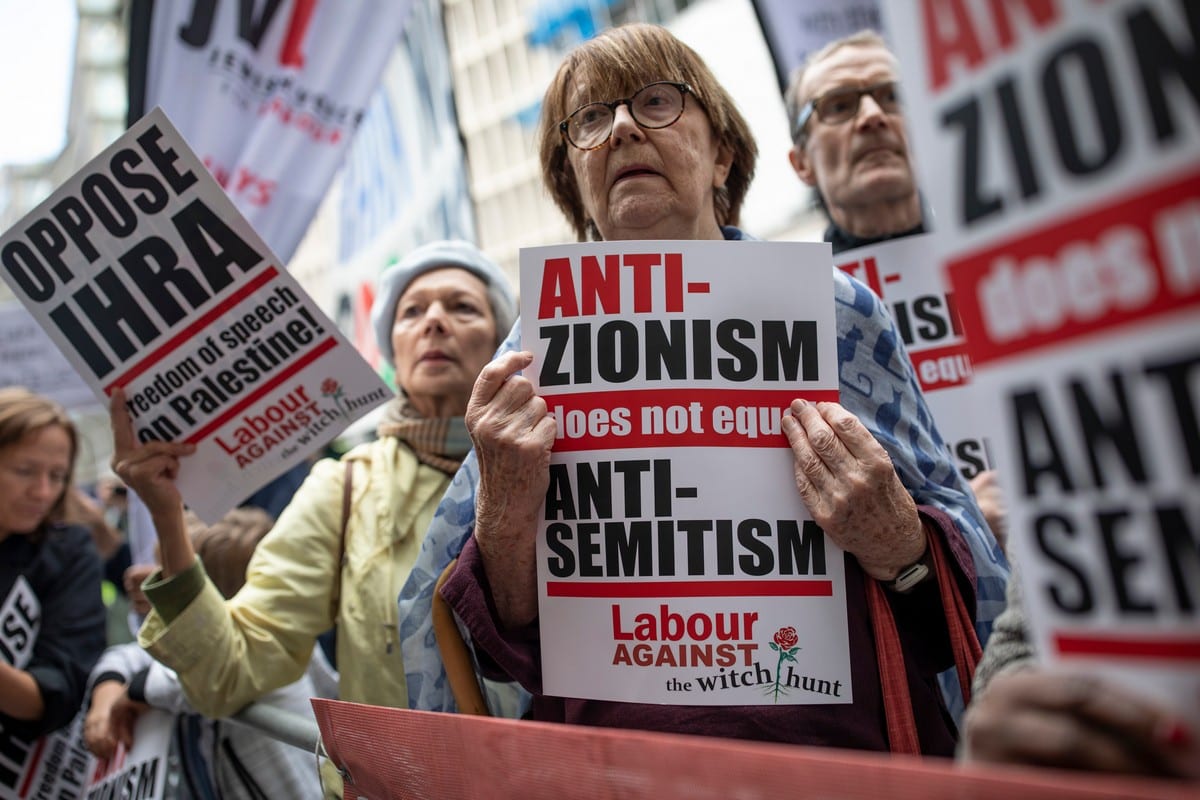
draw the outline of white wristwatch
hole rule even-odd
[[[928,563],[929,555],[929,549],[927,544],[926,550],[918,561],[901,570],[894,580],[885,584],[888,589],[897,593],[906,594],[929,577],[931,573],[931,569]]]

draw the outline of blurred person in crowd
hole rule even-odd
[[[292,798],[320,798],[321,787],[311,754],[248,727],[200,717],[188,703],[175,673],[155,660],[134,642],[107,649],[92,671],[90,701],[82,735],[89,749],[100,759],[112,759],[120,746],[133,747],[136,722],[147,708],[156,708],[176,715],[172,745],[179,765],[183,797],[222,800],[260,800],[267,797]],[[210,579],[224,598],[232,598],[244,583],[246,569],[255,548],[274,523],[269,514],[258,508],[236,508],[210,527],[189,512],[186,516],[189,538]],[[307,674],[295,682],[263,695],[257,702],[312,720],[310,698],[317,694]]]
[[[101,562],[90,532],[86,527],[53,521],[62,519],[78,448],[77,432],[66,412],[53,401],[18,387],[0,389],[0,610],[4,611],[0,633],[0,749],[9,752],[9,740],[31,740],[66,726],[76,716],[83,700],[88,672],[105,645],[105,611],[101,598]]]
[[[102,507],[106,519],[110,525],[118,530],[123,531],[127,530],[129,509],[129,500],[127,488],[115,474],[105,474],[96,482],[96,496]]]
[[[835,253],[927,231],[927,215],[914,176],[900,99],[898,62],[884,41],[875,31],[863,30],[832,42],[811,54],[792,76],[784,96],[793,144],[788,154],[791,166],[801,180],[813,189],[817,203],[830,220],[824,236]],[[1003,546],[1005,527],[1004,504],[993,470],[979,473],[970,483],[992,531]]]
[[[537,522],[545,499],[557,423],[520,371],[533,364],[515,332],[477,380],[466,418],[476,449],[448,494],[430,532],[448,545],[465,540],[458,563],[440,592],[467,627],[487,670],[516,679],[532,693],[534,719],[878,750],[902,747],[889,739],[882,678],[906,685],[911,697],[913,751],[951,755],[957,735],[938,690],[936,674],[954,663],[938,584],[926,563],[940,551],[952,588],[985,637],[992,621],[985,612],[975,616],[976,587],[1002,587],[1007,571],[984,521],[935,430],[903,349],[895,346],[884,365],[870,357],[879,340],[900,341],[879,299],[851,277],[834,270],[839,348],[853,355],[845,371],[864,375],[873,392],[842,392],[845,404],[794,401],[782,424],[795,456],[794,476],[800,497],[827,536],[848,552],[846,579],[854,698],[851,705],[709,707],[623,703],[545,696],[541,688],[535,545]],[[543,181],[581,240],[742,240],[751,238],[735,226],[756,162],[756,144],[736,106],[698,55],[662,27],[630,24],[607,31],[566,55],[544,97],[539,131]],[[898,656],[881,670],[876,660],[875,629]],[[452,510],[470,499],[475,503],[474,529]],[[884,404],[899,404],[899,414],[880,413]],[[857,348],[842,340],[862,336]]]
[[[462,241],[438,241],[418,248],[380,276],[372,320],[381,354],[393,363],[400,395],[391,402],[378,429],[379,438],[353,449],[340,460],[320,460],[252,557],[243,589],[226,602],[206,575],[184,530],[182,502],[175,483],[180,460],[195,448],[183,443],[135,443],[120,391],[113,397],[114,468],[148,507],[161,546],[162,568],[142,586],[153,608],[139,634],[139,641],[154,657],[176,671],[192,705],[206,716],[227,716],[271,690],[296,680],[305,671],[317,636],[337,625],[336,652],[341,700],[395,707],[410,707],[404,660],[397,642],[397,594],[410,571],[437,504],[471,444],[462,418],[474,381],[516,315],[514,295],[502,270],[474,246]]]
[[[129,603],[123,583],[123,574],[130,566],[130,548],[124,532],[113,525],[114,516],[106,512],[101,502],[76,486],[72,486],[66,497],[61,522],[82,525],[90,531],[103,564],[102,598],[106,608],[106,641],[109,645],[132,641],[137,629],[129,626]]]
[[[92,497],[77,486],[72,486],[64,499],[61,519],[63,523],[83,526],[91,532],[98,554],[106,563],[117,554],[124,540],[121,531],[112,524],[100,501]]]

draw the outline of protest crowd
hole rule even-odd
[[[116,148],[0,240],[1,272],[64,350],[106,402],[112,428],[111,473],[84,487],[73,476],[81,445],[74,421],[56,399],[16,386],[0,387],[0,797],[341,798],[355,778],[326,740],[315,754],[235,719],[250,706],[312,724],[314,698],[396,709],[509,718],[519,727],[540,723],[902,756],[966,774],[1005,765],[995,776],[1111,774],[1166,795],[1200,786],[1200,557],[1195,490],[1195,265],[1181,317],[1193,360],[1148,360],[1144,372],[1173,391],[1186,458],[1163,465],[1139,449],[1124,390],[1106,405],[1071,384],[1093,476],[1119,461],[1139,488],[1165,469],[1184,500],[1155,506],[1165,559],[1159,596],[1131,573],[1149,556],[1132,544],[1125,513],[1097,511],[1116,605],[1153,631],[1176,672],[1155,692],[1091,662],[1047,659],[1046,608],[1082,612],[1107,602],[1078,548],[1087,499],[1047,497],[1050,513],[1017,513],[1043,488],[1078,468],[1049,420],[1061,405],[1015,405],[1023,474],[992,461],[967,472],[955,455],[967,440],[925,372],[925,342],[988,329],[983,311],[939,286],[911,305],[862,266],[933,260],[956,213],[940,198],[984,189],[918,181],[916,109],[902,83],[913,46],[865,29],[814,48],[786,82],[789,152],[762,152],[733,95],[685,39],[656,24],[628,23],[599,31],[561,58],[538,106],[536,145],[542,183],[579,242],[545,249],[522,255],[521,288],[474,242],[432,238],[374,276],[368,329],[376,353],[360,355],[279,263],[160,109],[137,122]],[[757,172],[782,169],[785,157],[827,220],[822,245],[762,241],[742,225],[745,199]],[[1200,59],[1194,39],[1186,53],[1138,63],[1164,81],[1179,64],[1196,113]],[[368,440],[341,453],[330,443],[352,421],[381,406]],[[711,406],[740,390],[773,413],[724,417]],[[1197,203],[1197,163],[1178,162],[1177,196]],[[1150,38],[1152,14],[1130,1],[1129,30]],[[140,284],[152,284],[153,309],[126,308]],[[1151,257],[1112,237],[1113,259]],[[1136,292],[1128,273],[1111,264],[1105,279]],[[752,282],[734,273],[754,260],[771,262]],[[1033,145],[1010,126],[1014,158]],[[107,230],[119,256],[96,252]],[[944,125],[979,126],[966,111]],[[1044,560],[1069,577],[1049,583]],[[1173,622],[1145,623],[1169,606]],[[1200,15],[1185,3],[1194,38]]]

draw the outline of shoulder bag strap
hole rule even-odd
[[[339,602],[342,571],[346,548],[346,540],[348,529],[348,522],[351,511],[352,496],[353,460],[346,460],[344,474],[338,546],[338,556],[335,566],[335,589],[333,593],[334,615],[336,620],[336,608]]]
[[[921,753],[903,654],[895,622],[884,589],[878,581],[867,578],[868,608],[874,634],[890,751],[917,755]],[[955,664],[965,706],[970,700],[970,690],[976,666],[981,658],[982,650],[964,601],[958,590],[945,549],[938,532],[928,529],[928,545],[942,603]]]

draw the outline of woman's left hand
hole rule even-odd
[[[893,581],[901,570],[920,559],[927,544],[915,503],[901,482],[886,451],[856,417],[836,402],[811,403],[797,398],[783,418],[782,426],[793,451],[795,482],[803,500],[814,520],[839,547],[855,556],[865,571],[879,581]]]

